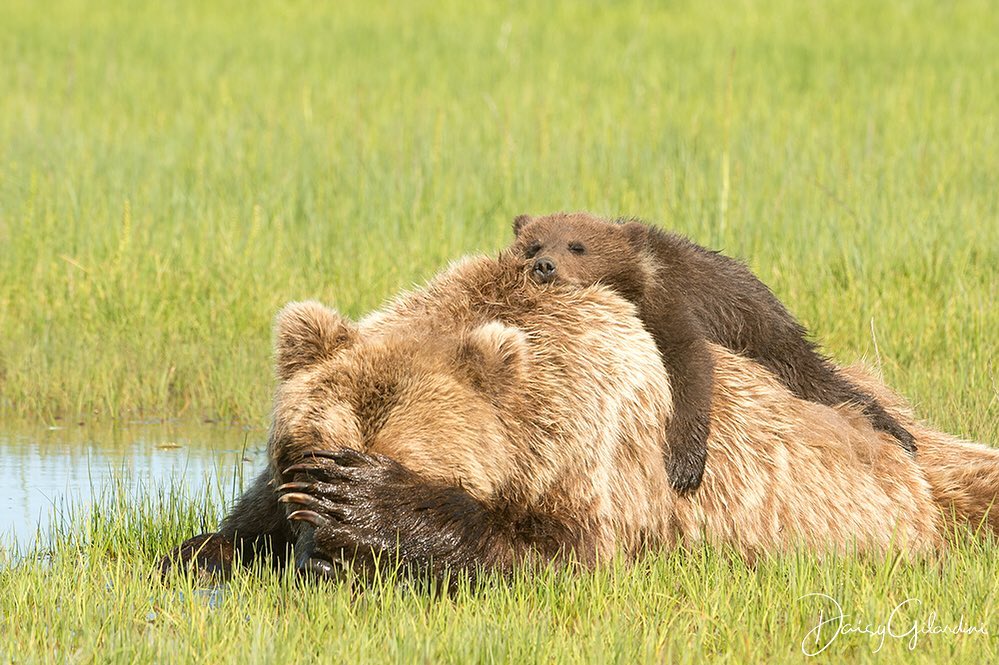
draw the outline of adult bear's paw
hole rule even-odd
[[[400,531],[407,528],[414,519],[409,493],[418,483],[418,479],[402,465],[387,457],[344,448],[337,451],[314,451],[304,460],[286,469],[284,475],[295,479],[278,487],[280,501],[293,507],[288,520],[309,525],[313,530],[313,549],[298,554],[299,571],[335,578],[339,575],[338,562],[349,562],[366,573],[372,573],[382,555],[398,553]]]
[[[174,570],[191,573],[207,582],[215,582],[226,581],[231,577],[235,555],[235,547],[230,539],[218,533],[206,533],[188,539],[163,559],[159,565],[161,576],[166,577]]]

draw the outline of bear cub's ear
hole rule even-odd
[[[519,237],[521,231],[527,224],[533,220],[532,216],[526,214],[522,214],[515,217],[513,224],[514,237]]]
[[[357,341],[358,331],[354,325],[334,310],[314,301],[288,303],[278,314],[275,323],[275,374],[279,381],[286,381],[298,372],[330,358]]]
[[[528,335],[521,329],[506,325],[498,321],[492,321],[475,328],[463,335],[459,344],[458,358],[459,366],[477,388],[485,392],[497,393],[518,382],[528,363]]]
[[[645,248],[649,241],[651,231],[649,226],[640,222],[629,220],[620,222],[621,229],[628,243],[637,250],[641,250]]]

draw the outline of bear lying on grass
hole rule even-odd
[[[421,289],[404,295],[356,325],[317,303],[291,304],[279,314],[276,326],[276,395],[268,450],[270,465],[215,532],[192,538],[164,561],[164,570],[180,562],[227,575],[232,561],[249,562],[260,556],[282,566],[292,545],[298,569],[335,577],[342,565],[366,575],[383,556],[420,575],[436,579],[570,559],[587,566],[612,556],[706,540],[730,545],[748,557],[791,548],[924,552],[941,548],[954,521],[999,532],[999,519],[987,513],[999,487],[999,451],[955,439],[920,425],[897,397],[861,370],[847,370],[852,381],[878,399],[915,437],[921,453],[915,461],[888,435],[875,431],[860,411],[847,406],[833,408],[797,399],[759,364],[711,344],[715,370],[707,464],[700,490],[681,497],[671,487],[661,462],[660,424],[672,415],[670,384],[655,346],[630,303],[606,288],[534,284],[515,255],[497,258],[471,258],[454,265]]]

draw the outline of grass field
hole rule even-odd
[[[385,580],[366,590],[301,584],[291,575],[259,570],[242,571],[225,589],[206,589],[178,576],[162,584],[155,573],[158,556],[187,535],[212,527],[220,506],[216,490],[197,502],[182,501],[168,488],[136,494],[109,490],[92,516],[70,510],[58,518],[63,529],[39,559],[0,570],[0,660],[7,662],[209,662],[258,663],[305,662],[367,663],[466,662],[553,663],[559,662],[798,663],[807,660],[802,651],[819,652],[812,662],[984,663],[997,658],[999,545],[963,540],[945,559],[913,562],[791,555],[760,561],[754,568],[715,548],[648,556],[631,567],[613,564],[587,575],[546,573],[509,582],[491,580],[475,591],[463,586],[454,597],[441,597]],[[821,620],[839,614],[832,600],[802,597],[817,592],[833,597],[847,616],[838,637],[836,622],[827,624],[821,636],[807,639]],[[990,631],[959,636],[924,632],[961,625]],[[892,637],[850,632],[851,628],[877,631],[901,605],[891,623]]]
[[[103,419],[137,415],[226,419],[262,424],[270,407],[270,319],[283,302],[315,296],[356,317],[464,253],[495,250],[508,242],[514,214],[572,208],[646,217],[746,260],[842,362],[865,356],[937,426],[972,439],[999,442],[999,16],[992,2],[892,2],[577,3],[191,2],[156,3],[6,0],[0,4],[0,413],[8,420]],[[98,518],[71,515],[50,559],[0,570],[0,659],[55,661],[187,657],[309,660],[310,655],[363,662],[459,659],[482,661],[634,660],[799,662],[799,642],[815,618],[798,596],[823,591],[874,622],[911,595],[951,623],[959,615],[999,630],[995,607],[999,547],[963,545],[940,565],[792,558],[748,568],[716,552],[671,555],[625,570],[520,583],[446,601],[387,586],[353,600],[343,589],[304,594],[276,575],[244,575],[219,599],[147,578],[156,554],[213,519],[218,506],[174,501],[160,511],[145,497],[108,497]],[[829,662],[904,656],[914,662],[986,661],[999,655],[995,638],[930,636],[910,652],[896,639],[875,655],[869,639],[853,634],[834,643]]]

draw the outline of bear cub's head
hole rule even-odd
[[[644,254],[649,228],[637,222],[627,221],[611,221],[583,212],[554,214],[536,217],[521,215],[515,219],[513,227],[515,238],[512,250],[526,262],[526,269],[533,280],[539,283],[564,283],[578,286],[607,285],[633,302],[641,294],[647,275],[644,265]]]

